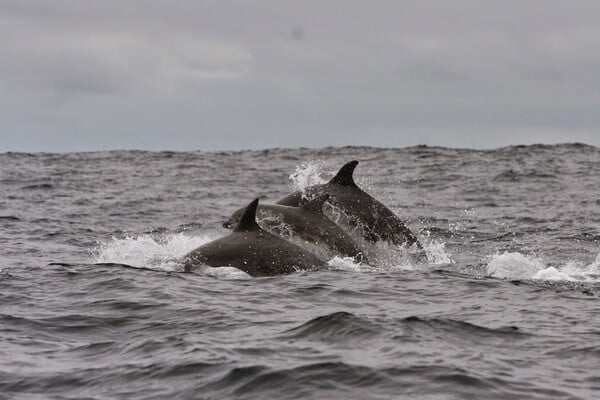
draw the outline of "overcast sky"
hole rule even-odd
[[[0,151],[64,151],[120,149],[179,150],[211,150],[277,147],[363,145],[403,147],[417,144],[486,148],[511,144],[581,142],[600,146],[600,1],[480,1],[362,1],[216,1],[152,0],[54,1],[0,0]]]

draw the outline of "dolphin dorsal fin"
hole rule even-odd
[[[330,180],[329,183],[338,185],[343,186],[356,186],[356,185],[353,179],[353,174],[354,170],[358,164],[358,161],[354,160],[345,164],[338,172],[335,177]]]
[[[324,202],[329,199],[329,194],[321,194],[323,195],[317,197],[305,204],[301,206],[301,209],[310,211],[314,212],[323,213],[323,210],[322,210]]]
[[[255,198],[244,210],[242,216],[234,230],[234,231],[239,232],[244,232],[261,230],[256,221],[256,212],[259,199]]]

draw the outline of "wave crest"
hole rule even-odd
[[[364,319],[348,312],[341,311],[317,317],[299,326],[286,331],[286,336],[293,338],[299,338],[326,341],[339,341],[345,339],[353,339],[376,334],[379,330],[378,326],[366,319]]]

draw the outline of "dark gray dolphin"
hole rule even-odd
[[[354,160],[344,165],[335,176],[328,183],[306,187],[306,195],[310,198],[327,192],[330,196],[328,202],[346,214],[352,223],[360,226],[365,239],[371,242],[382,240],[390,242],[396,245],[416,245],[418,249],[423,249],[417,238],[397,215],[393,213],[390,209],[358,187],[354,181],[353,173],[359,161]],[[277,204],[291,206],[298,206],[304,202],[302,191],[297,191],[281,199]],[[418,258],[426,260],[424,252]]]
[[[254,199],[244,210],[241,219],[231,234],[227,236],[205,244],[185,255],[183,261],[186,271],[190,271],[196,267],[203,265],[218,267],[228,266],[235,267],[253,276],[270,276],[295,272],[299,270],[316,269],[325,265],[325,261],[321,259],[299,246],[287,241],[260,228],[255,220],[258,199]]]
[[[352,237],[326,216],[323,211],[323,204],[329,198],[329,194],[323,194],[318,197],[299,207],[294,207],[276,204],[262,204],[258,205],[259,220],[263,227],[274,233],[284,234],[285,232],[278,231],[282,225],[291,227],[294,234],[310,243],[328,248],[335,253],[345,256],[353,257],[358,261],[366,261],[364,253]],[[227,228],[235,227],[245,209],[239,209],[222,225]],[[267,217],[260,220],[261,216]]]

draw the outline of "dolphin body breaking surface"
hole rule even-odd
[[[363,237],[370,242],[376,242],[380,240],[390,242],[396,245],[405,245],[410,246],[414,245],[422,251],[422,247],[416,236],[404,223],[404,222],[387,207],[357,186],[353,178],[353,173],[359,161],[353,160],[344,165],[328,183],[310,186],[306,190],[306,194],[309,198],[327,192],[330,196],[328,202],[346,214],[352,223],[361,227]],[[279,200],[276,204],[291,206],[299,206],[304,201],[302,192],[297,191]],[[426,259],[425,253],[421,251],[420,259]]]
[[[183,260],[185,271],[189,272],[195,268],[205,265],[216,267],[228,266],[237,268],[254,277],[269,276],[291,273],[301,270],[317,269],[325,265],[325,261],[321,259],[297,245],[287,241],[260,228],[256,222],[256,212],[258,204],[258,199],[254,199],[244,210],[239,222],[231,234],[201,246],[184,256]]]
[[[276,231],[283,224],[290,227],[294,234],[306,241],[329,249],[339,255],[352,257],[359,261],[367,262],[363,251],[352,237],[326,216],[323,211],[323,204],[329,198],[329,194],[324,194],[298,207],[275,204],[258,204],[258,215],[267,215],[273,218],[265,218],[261,220],[261,224],[271,231]],[[239,209],[222,225],[227,228],[233,227],[239,221],[244,209]]]

